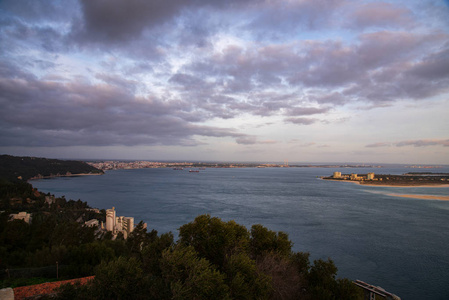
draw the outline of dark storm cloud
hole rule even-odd
[[[218,1],[196,0],[191,1],[177,0],[154,1],[138,0],[81,0],[82,14],[81,23],[79,27],[75,26],[74,30],[78,36],[89,41],[96,41],[100,40],[109,43],[113,43],[131,40],[141,36],[144,30],[153,28],[157,26],[161,26],[171,21],[182,12],[203,8],[220,9],[239,7],[246,5],[253,2],[262,2],[258,0],[251,0],[239,1],[235,0],[229,1]],[[193,27],[187,28],[194,32],[202,29]]]
[[[140,98],[136,97],[120,84],[115,86],[108,84],[93,85],[73,81],[67,85],[55,82],[46,82],[28,78],[15,78],[1,77],[0,82],[0,120],[2,138],[0,142],[2,146],[54,146],[87,145],[195,145],[194,135],[202,136],[243,138],[247,136],[230,129],[196,125],[184,119],[182,115],[187,114],[195,109],[188,103],[184,101],[177,101],[165,102],[153,97]]]

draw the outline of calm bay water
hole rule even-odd
[[[428,188],[370,187],[355,184],[320,180],[317,176],[329,176],[334,171],[361,173],[401,174],[411,170],[403,168],[389,169],[350,169],[308,168],[248,168],[244,169],[209,169],[195,173],[165,169],[120,170],[108,171],[105,175],[50,179],[30,182],[41,191],[47,192],[70,199],[87,201],[90,206],[105,209],[115,206],[118,215],[134,217],[136,223],[141,220],[160,233],[171,231],[176,235],[179,226],[192,221],[198,215],[207,213],[227,221],[232,219],[248,228],[255,224],[262,224],[271,230],[287,232],[294,243],[294,251],[311,252],[311,259],[332,258],[339,269],[338,276],[361,280],[379,286],[405,299],[449,299],[449,201],[427,200],[394,197],[387,194],[416,194],[449,195],[449,188]],[[432,172],[449,172],[449,169],[437,169]]]

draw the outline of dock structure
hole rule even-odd
[[[383,288],[371,285],[360,280],[353,281],[353,283],[363,289],[364,289],[364,299],[367,300],[375,300],[375,296],[378,295],[388,300],[401,300],[401,298],[395,295],[384,290]]]

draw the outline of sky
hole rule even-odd
[[[449,1],[425,0],[364,1],[359,0],[26,0],[0,0],[0,154],[57,158],[94,159],[227,161],[400,163],[409,164],[449,164]]]

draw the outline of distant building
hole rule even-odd
[[[114,233],[116,225],[116,214],[115,207],[112,207],[112,209],[107,209],[106,212],[106,229],[107,231],[111,231]]]
[[[368,173],[367,176],[367,178],[365,179],[370,180],[374,180],[374,178],[375,174],[373,173]]]
[[[92,227],[97,226],[98,228],[99,224],[99,221],[96,219],[92,219],[90,220],[85,222],[85,225],[88,227]]]
[[[357,174],[353,173],[351,173],[350,178],[350,180],[358,180],[359,178]]]
[[[29,224],[31,223],[32,219],[31,214],[26,212],[20,212],[17,214],[10,214],[10,218],[13,220],[22,220]]]
[[[116,212],[114,207],[111,209],[107,209],[106,212],[106,230],[112,232],[114,236],[115,235],[121,232],[124,236],[125,240],[129,235],[134,229],[134,218],[132,217],[123,217],[125,216],[116,217]]]
[[[333,174],[333,178],[341,178],[341,172],[334,172]]]

